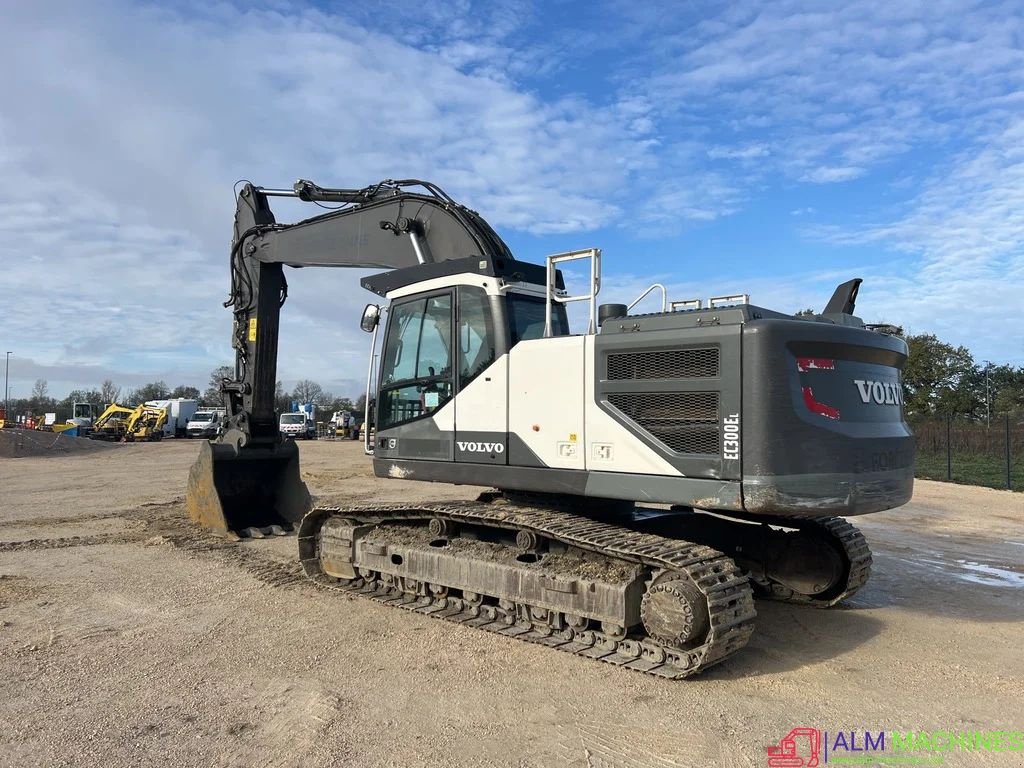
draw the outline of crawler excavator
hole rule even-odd
[[[298,555],[307,576],[324,587],[671,679],[685,678],[723,660],[744,647],[754,627],[754,595],[820,607],[832,606],[856,592],[867,580],[872,558],[862,534],[842,518],[896,508],[912,496],[914,445],[902,411],[899,379],[908,348],[891,327],[868,326],[853,314],[860,279],[841,284],[820,315],[796,317],[753,305],[742,295],[720,300],[664,303],[660,312],[633,315],[624,304],[597,304],[601,262],[599,249],[551,255],[542,266],[519,261],[483,218],[426,181],[386,181],[359,189],[327,189],[301,179],[290,190],[243,185],[238,195],[230,262],[235,372],[222,386],[227,412],[225,433],[202,449],[190,473],[186,507],[192,520],[219,533],[257,536],[297,529]],[[357,504],[346,508],[315,508],[300,475],[297,445],[280,437],[274,406],[279,316],[288,294],[284,266],[380,268],[360,284],[388,302],[367,306],[360,326],[371,334],[365,446],[377,477],[494,487],[471,502]],[[277,223],[268,202],[279,195],[336,208],[294,224]],[[589,268],[589,287],[574,294],[567,292],[561,269],[574,260]],[[566,305],[585,301],[589,315],[586,333],[570,334]],[[380,365],[373,365],[380,333]]]

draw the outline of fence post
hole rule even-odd
[[[1010,416],[1008,413],[1005,418],[1005,441],[1006,477],[1006,486],[1008,490],[1012,490],[1011,477],[1011,441]]]
[[[947,413],[946,420],[946,441],[947,463],[947,481],[952,481],[951,442],[951,424],[952,416]]]

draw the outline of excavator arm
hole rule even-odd
[[[297,521],[310,506],[310,497],[299,475],[297,448],[279,435],[275,401],[280,310],[289,295],[283,267],[347,267],[397,270],[451,260],[476,258],[496,262],[514,260],[507,246],[485,220],[429,182],[410,179],[384,181],[359,189],[326,189],[301,179],[290,189],[267,189],[244,183],[238,193],[230,257],[231,291],[225,306],[233,309],[234,378],[224,380],[221,387],[227,411],[225,431],[216,443],[204,443],[191,473],[186,501],[190,517],[202,526],[223,532],[256,529],[282,530]],[[272,197],[287,197],[329,208],[325,213],[290,224],[279,223],[269,205]]]

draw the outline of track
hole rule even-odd
[[[809,533],[821,542],[822,546],[832,546],[840,552],[844,562],[844,579],[841,584],[820,595],[804,595],[776,582],[759,583],[752,579],[757,597],[821,608],[830,608],[854,595],[869,580],[872,563],[872,556],[866,540],[858,529],[843,518],[828,518],[821,520],[788,520],[783,523],[796,527],[802,533]]]
[[[470,503],[315,508],[303,520],[299,530],[300,559],[308,576],[321,586],[366,596],[379,602],[670,679],[689,677],[723,660],[744,647],[753,630],[754,608],[750,585],[731,560],[715,550],[699,544],[634,532],[617,526],[550,509],[510,504]],[[676,644],[637,628],[611,627],[591,621],[553,621],[548,608],[481,595],[449,596],[446,584],[420,584],[411,591],[403,581],[383,573],[346,579],[333,578],[324,571],[320,556],[324,524],[333,518],[368,524],[407,524],[435,520],[524,534],[523,532],[619,562],[640,565],[648,574],[647,587],[671,591],[673,585],[692,584],[701,594],[708,611],[708,626],[698,642]]]

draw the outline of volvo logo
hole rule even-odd
[[[900,385],[896,383],[867,380],[853,380],[856,386],[862,402],[866,404],[871,403],[889,405],[902,405],[904,401]]]
[[[481,442],[469,442],[457,441],[456,443],[460,451],[469,452],[502,454],[505,450],[505,446],[501,443]]]

